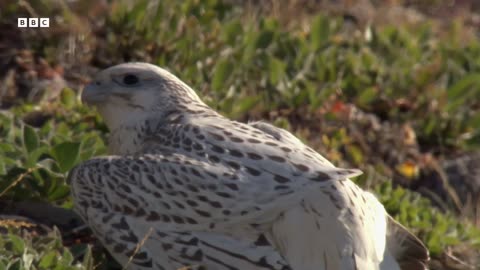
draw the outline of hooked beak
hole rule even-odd
[[[105,101],[107,97],[107,95],[93,83],[89,83],[91,84],[86,85],[83,90],[81,94],[81,99],[82,103],[89,105],[98,105]]]

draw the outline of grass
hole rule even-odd
[[[480,146],[480,45],[478,38],[465,35],[467,27],[458,17],[446,26],[431,18],[415,24],[354,26],[344,17],[296,10],[302,19],[287,18],[249,6],[236,5],[214,0],[163,1],[157,5],[145,0],[127,4],[114,0],[108,7],[89,0],[75,6],[61,5],[53,1],[40,0],[4,5],[0,12],[0,27],[8,34],[9,24],[19,15],[29,16],[34,12],[51,18],[51,28],[20,31],[18,44],[1,43],[9,48],[2,57],[12,57],[0,77],[13,95],[7,109],[0,112],[0,192],[0,201],[12,204],[22,201],[42,202],[70,209],[72,204],[65,178],[67,171],[80,162],[105,153],[106,128],[97,114],[79,103],[77,90],[93,70],[128,61],[146,61],[166,67],[196,89],[207,103],[227,116],[241,120],[266,119],[290,130],[338,164],[362,168],[367,173],[355,181],[376,194],[395,218],[408,227],[426,243],[433,257],[432,269],[474,269],[480,267],[480,231],[476,226],[478,205],[469,205],[454,187],[447,187],[443,193],[430,190],[440,199],[434,200],[411,190],[421,190],[428,172],[443,160],[478,151]],[[0,269],[109,269],[114,267],[104,252],[92,252],[90,247],[78,239],[66,244],[72,238],[69,231],[52,230],[45,233],[32,233],[23,222],[1,219],[0,226],[5,231],[0,238]],[[53,86],[40,87],[43,97],[21,99],[23,75],[33,70],[38,81],[50,79],[41,72],[46,70],[65,78],[68,84],[56,98],[48,98]],[[437,201],[445,202],[441,208]],[[7,74],[12,69],[15,76]]]

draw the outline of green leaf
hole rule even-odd
[[[100,151],[105,147],[103,142],[100,137],[96,134],[91,133],[84,136],[83,137],[81,143],[81,159],[84,160],[88,159],[92,156],[84,153],[96,153]]]
[[[66,248],[63,252],[62,257],[62,264],[65,265],[70,265],[74,260],[74,258],[71,252],[67,249]]]
[[[164,5],[161,4],[163,3],[158,3],[156,10],[154,13],[154,15],[151,21],[152,23],[152,25],[157,26],[161,25],[162,21],[162,20],[164,17]]]
[[[360,148],[354,145],[347,145],[346,148],[347,153],[351,156],[355,163],[356,164],[362,164],[364,159],[363,153],[362,152]]]
[[[15,151],[15,147],[13,145],[6,143],[0,143],[0,151],[2,151],[4,153],[14,152]]]
[[[242,36],[243,32],[243,29],[241,24],[239,21],[235,20],[236,21],[231,22],[223,27],[223,39],[229,44],[233,46],[234,46],[237,41],[238,38]]]
[[[87,268],[85,269],[94,269],[94,260],[92,254],[91,247],[89,246],[87,246],[84,257],[83,261],[83,265]]]
[[[25,165],[29,168],[30,168],[34,167],[41,156],[49,152],[49,148],[46,146],[41,146],[32,151],[31,151],[26,160]]]
[[[369,88],[364,89],[357,98],[358,104],[361,106],[367,106],[378,97],[378,92],[377,88],[373,87],[369,87]]]
[[[19,257],[12,259],[8,264],[6,269],[11,270],[25,270],[24,266],[23,268],[23,262],[22,264],[21,258],[17,258]]]
[[[51,191],[48,195],[48,200],[51,201],[56,201],[58,200],[67,198],[70,193],[70,188],[64,185],[60,185],[60,186],[55,187],[53,191]]]
[[[51,269],[54,267],[57,260],[58,255],[56,251],[52,250],[53,251],[50,251],[42,257],[42,258],[39,263],[39,267],[42,269]]]
[[[261,49],[265,49],[266,48],[270,45],[272,41],[274,36],[274,32],[270,31],[262,31],[258,37],[256,41],[256,47]]]
[[[214,74],[212,80],[212,84],[211,86],[213,91],[219,91],[223,89],[226,89],[225,82],[227,81],[231,74],[233,70],[233,65],[229,59],[223,59],[219,60],[214,69]]]
[[[28,154],[38,147],[39,143],[39,139],[36,130],[30,126],[24,124],[23,129],[23,144],[25,149]]]
[[[256,46],[256,42],[258,38],[258,33],[254,28],[254,27],[250,25],[245,27],[244,27],[243,42],[244,47],[243,50],[242,59],[242,63],[245,65],[251,65],[253,57],[255,56],[256,51],[257,47]]]
[[[286,63],[272,56],[271,56],[268,63],[269,69],[268,67],[269,75],[269,79],[272,84],[275,85],[280,82],[280,80],[284,77],[285,73]]]
[[[61,102],[64,107],[69,109],[74,107],[76,105],[77,101],[76,93],[71,89],[69,88],[65,88],[61,93],[60,98]]]
[[[12,251],[18,254],[22,254],[23,253],[25,248],[25,244],[23,240],[19,237],[15,235],[11,234],[9,234],[9,238],[10,242],[12,245]]]
[[[447,111],[451,112],[461,106],[466,102],[468,98],[474,98],[476,94],[480,93],[480,74],[476,73],[477,74],[471,74],[466,76],[457,82],[451,87],[447,91],[447,95],[449,104],[446,106]],[[477,87],[471,87],[475,85]]]
[[[49,174],[54,177],[60,177],[58,178],[64,177],[64,175],[57,172],[59,171],[55,169],[58,167],[58,163],[54,160],[49,158],[45,159],[44,159],[38,162],[36,165],[44,170]]]
[[[5,161],[4,163],[3,157],[0,156],[0,175],[5,175],[7,173],[6,166]]]
[[[142,0],[134,2],[133,1],[134,5],[132,9],[128,14],[128,21],[134,21],[135,23],[138,28],[145,17],[146,13],[148,10],[148,5],[149,1],[147,0]]]
[[[257,104],[260,99],[260,97],[258,96],[249,96],[251,97],[246,97],[241,100],[240,102],[236,103],[233,109],[233,111],[231,115],[235,117],[245,113],[247,112],[253,107]]]
[[[327,17],[323,15],[319,15],[314,18],[314,19],[312,23],[311,34],[311,45],[313,50],[316,50],[324,46],[327,42],[329,38],[330,34],[330,30],[329,21]]]
[[[54,146],[51,152],[51,154],[55,159],[59,166],[61,173],[65,173],[73,167],[76,163],[79,157],[80,143],[66,142]]]

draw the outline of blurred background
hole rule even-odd
[[[21,1],[0,0],[0,251],[0,269],[120,269],[91,234],[71,210],[72,204],[65,178],[67,172],[75,165],[94,156],[104,154],[108,130],[95,111],[80,104],[78,96],[83,86],[100,69],[128,61],[143,61],[165,67],[194,88],[208,104],[225,115],[241,121],[265,120],[291,131],[337,165],[362,169],[366,173],[353,181],[374,193],[384,204],[387,211],[424,241],[432,254],[431,269],[480,269],[480,1],[468,0],[357,0],[305,0],[263,1],[219,0],[152,1],[90,0],[79,1],[43,0]],[[50,18],[49,28],[18,28],[17,18]]]

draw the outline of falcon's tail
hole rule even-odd
[[[395,221],[392,217],[388,216],[387,225],[387,248],[390,253],[395,259],[399,265],[401,270],[423,270],[427,269],[428,262],[430,258],[428,250],[422,242],[416,236],[411,233],[403,226],[399,223]]]

